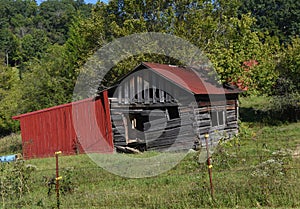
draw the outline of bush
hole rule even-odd
[[[0,180],[0,196],[2,200],[2,208],[5,208],[6,204],[17,199],[18,199],[20,207],[21,206],[30,204],[25,200],[23,198],[26,194],[30,192],[34,182],[32,178],[31,179],[31,175],[35,169],[35,167],[30,166],[26,165],[24,161],[15,161],[17,162],[9,163],[1,163],[0,166],[1,173]]]
[[[1,138],[0,139],[0,151],[1,155],[11,154],[22,153],[22,144],[21,135],[19,134],[11,134],[11,135]]]
[[[281,60],[278,64],[276,68],[279,74],[279,79],[278,77],[274,90],[273,88],[273,93],[274,97],[272,103],[272,108],[275,114],[272,116],[277,116],[281,119],[292,121],[296,121],[299,120],[300,110],[300,38],[295,38],[292,43],[292,44],[287,47],[285,52]]]
[[[292,121],[297,122],[300,118],[300,95],[299,91],[294,93],[278,96],[274,96],[272,100],[271,107],[273,111],[272,112],[272,118],[287,121]]]

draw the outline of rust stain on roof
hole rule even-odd
[[[219,84],[218,84],[217,80],[213,80],[206,77],[201,76],[199,72],[190,68],[161,64],[144,62],[143,65],[153,70],[161,75],[165,78],[175,83],[181,87],[195,94],[234,94],[241,93],[242,91],[234,87],[229,86],[226,88]]]

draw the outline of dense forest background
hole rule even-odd
[[[0,136],[18,130],[18,123],[10,118],[15,115],[72,101],[73,88],[81,68],[90,56],[98,49],[117,38],[140,32],[160,32],[174,35],[189,41],[204,51],[212,62],[222,82],[232,82],[247,90],[244,96],[257,95],[268,95],[272,99],[274,108],[288,119],[297,119],[300,107],[300,37],[300,0],[154,0],[112,0],[107,3],[99,2],[95,5],[85,4],[83,0],[47,0],[38,5],[35,0],[0,0]],[[118,64],[106,78],[108,84],[142,61],[149,61],[172,64],[172,60],[155,55],[142,54]]]

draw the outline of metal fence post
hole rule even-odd
[[[213,200],[214,198],[214,189],[212,179],[212,165],[210,159],[209,147],[208,142],[209,134],[205,134],[206,149],[207,151],[207,162],[209,177],[210,184],[211,196]]]
[[[57,208],[59,209],[60,207],[59,191],[59,180],[63,179],[61,178],[63,177],[59,176],[59,169],[58,158],[59,154],[63,153],[61,151],[57,151],[56,153],[55,151],[56,163],[56,186],[57,202]]]

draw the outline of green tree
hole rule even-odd
[[[21,45],[20,50],[21,60],[22,62],[26,62],[34,58],[40,59],[43,54],[49,46],[50,45],[47,35],[44,31],[39,29],[36,29],[31,32],[31,33],[24,36],[21,40]]]
[[[15,66],[16,64],[16,59],[18,52],[18,50],[20,43],[19,39],[12,33],[12,31],[6,28],[5,29],[1,29],[0,34],[0,57],[5,65],[8,66]]]
[[[288,47],[284,49],[283,57],[282,58],[276,67],[277,72],[279,73],[279,77],[277,81],[277,85],[275,89],[274,88],[274,93],[277,95],[287,95],[295,93],[300,93],[300,38],[296,38],[292,40],[292,43],[287,46]]]
[[[68,31],[68,24],[70,23],[73,16],[76,13],[74,8],[73,5],[66,1],[52,0],[41,2],[39,15],[41,20],[38,24],[39,28],[48,31],[48,36],[52,43],[54,43],[63,44],[66,40],[67,35]]]
[[[16,131],[17,127],[17,123],[10,118],[17,113],[17,108],[20,97],[20,92],[18,87],[19,79],[18,70],[15,68],[9,67],[5,67],[1,65],[0,66],[0,120],[0,136],[2,136],[12,131]]]
[[[88,16],[90,11],[91,7],[90,5],[85,5],[83,1],[63,0],[49,0],[41,3],[39,9],[39,13],[36,20],[37,27],[46,31],[51,42],[52,43],[64,44],[68,37],[69,25],[75,16],[79,14],[76,12],[82,12],[83,15]]]
[[[288,42],[296,35],[300,34],[300,1],[296,0],[241,0],[242,3],[240,9],[240,13],[249,13],[258,21],[251,27],[256,31],[268,32],[271,36],[275,36],[279,37],[281,42]]]
[[[220,77],[222,82],[231,82],[247,90],[249,94],[266,94],[270,93],[278,75],[275,71],[275,67],[277,63],[277,56],[279,49],[279,44],[277,40],[268,36],[264,37],[265,43],[260,42],[260,36],[255,32],[251,32],[251,26],[253,22],[253,19],[247,15],[242,15],[241,19],[237,18],[230,18],[229,20],[231,27],[229,28],[226,36],[221,38],[221,41],[217,40],[216,42],[211,44],[210,49],[208,49],[208,55],[215,67]]]
[[[19,104],[18,111],[19,113],[23,113],[61,104],[71,101],[72,95],[72,89],[73,85],[68,78],[64,77],[64,66],[65,66],[63,57],[61,56],[64,49],[64,46],[54,45],[49,47],[46,53],[40,60],[33,60],[31,64],[27,66],[28,68],[23,75],[23,79],[21,81],[20,87],[22,90],[22,97]]]
[[[276,67],[277,72],[279,76],[274,87],[272,92],[273,94],[273,105],[272,107],[275,113],[274,116],[282,120],[297,121],[300,119],[300,38],[292,39],[291,44],[284,48],[284,51],[280,60],[280,61]]]

